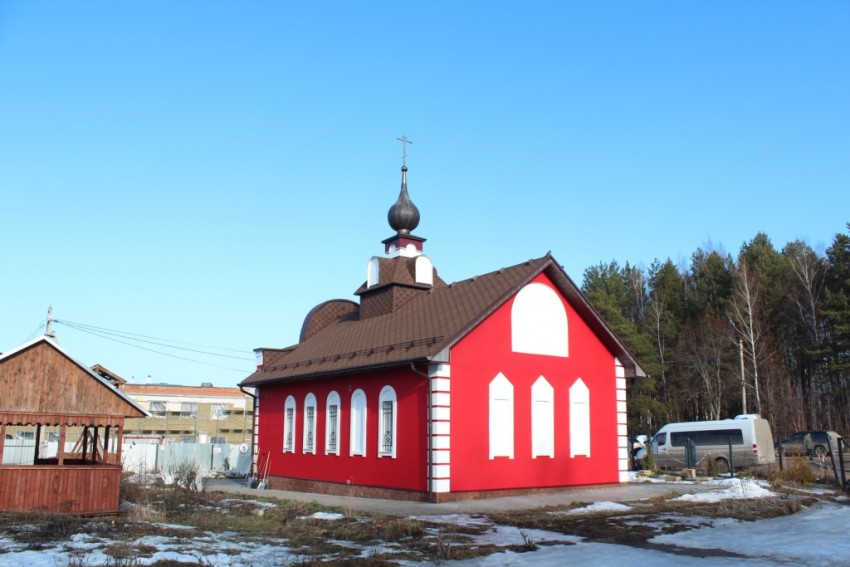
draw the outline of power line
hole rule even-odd
[[[183,347],[173,345],[157,341],[165,341],[169,342],[203,347],[211,349],[247,354],[247,352],[242,350],[204,345],[200,344],[154,337],[140,334],[108,329],[85,324],[55,319],[54,322],[79,330],[100,336],[113,336],[172,349],[226,358],[249,361],[255,359],[252,357],[236,356]]]
[[[21,344],[26,343],[32,339],[38,334],[40,330],[44,328],[46,324],[45,322],[41,322],[41,323],[37,328],[37,329],[30,334]]]
[[[120,331],[101,330],[102,328],[60,320],[54,320],[54,322],[63,324],[67,327],[115,342],[150,352],[199,364],[247,374],[248,370],[230,367],[201,361],[191,358],[172,353],[160,351],[155,349],[132,343],[126,341],[131,340],[148,343],[175,349],[206,354],[213,356],[220,356],[242,360],[252,360],[247,358],[207,352],[164,344],[133,338],[135,336],[145,336],[131,333],[123,333]],[[240,352],[245,352],[234,349],[222,349]]]

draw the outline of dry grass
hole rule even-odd
[[[122,515],[108,518],[79,518],[36,513],[0,516],[0,532],[33,550],[60,544],[79,532],[104,541],[101,549],[109,558],[111,567],[135,567],[140,559],[152,557],[158,549],[140,542],[147,536],[162,536],[186,545],[186,549],[196,548],[198,539],[210,533],[233,532],[234,548],[223,553],[239,554],[237,542],[269,543],[290,553],[282,566],[384,566],[406,561],[440,561],[478,557],[507,549],[475,543],[473,537],[493,528],[491,523],[461,524],[434,523],[425,520],[371,515],[354,516],[313,504],[290,501],[272,501],[274,507],[262,508],[254,501],[238,499],[226,494],[159,486],[128,486],[122,492],[130,505]],[[530,528],[580,536],[588,540],[646,547],[649,539],[657,535],[694,528],[693,517],[710,518],[727,517],[746,521],[794,513],[814,499],[789,496],[744,500],[731,499],[713,503],[673,502],[666,498],[631,503],[632,510],[574,515],[564,514],[568,507],[513,511],[488,517],[496,524],[516,526],[523,535]],[[538,545],[525,535],[523,544],[507,547],[515,552],[532,551]],[[342,518],[332,521],[310,517],[319,510],[340,513]],[[177,567],[204,563],[201,558],[199,563],[160,561],[154,565]],[[68,563],[73,567],[86,565],[86,555],[76,555]]]
[[[647,540],[661,534],[683,531],[694,527],[693,517],[705,518],[704,525],[709,525],[710,518],[730,518],[746,521],[775,517],[794,513],[816,499],[808,497],[782,496],[778,497],[751,499],[729,499],[716,502],[675,502],[664,497],[626,504],[633,506],[630,510],[615,512],[608,511],[570,515],[563,512],[586,505],[581,503],[570,507],[550,508],[490,515],[491,519],[499,524],[512,525],[522,529],[538,529],[580,536],[590,541],[638,546],[643,546]]]

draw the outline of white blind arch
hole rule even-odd
[[[502,457],[514,458],[514,388],[510,381],[500,372],[489,384],[489,458]]]
[[[511,311],[512,349],[515,352],[563,357],[569,357],[568,325],[567,314],[559,294],[549,286],[541,283],[534,282],[523,287],[517,294],[514,300]]]
[[[554,390],[550,383],[541,375],[532,386],[532,458],[545,456],[554,458]]]

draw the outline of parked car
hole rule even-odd
[[[835,431],[815,430],[796,432],[784,440],[777,442],[777,448],[781,450],[784,455],[799,455],[821,457],[831,454],[832,448],[837,448],[839,435]]]

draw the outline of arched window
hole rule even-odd
[[[381,390],[379,400],[380,418],[378,448],[378,453],[379,457],[396,457],[397,429],[397,398],[394,389],[390,386],[386,386]]]
[[[295,420],[296,402],[294,397],[290,395],[286,399],[284,409],[284,414],[283,447],[283,452],[294,452],[294,447],[295,431],[296,425]]]
[[[514,458],[514,397],[513,384],[500,372],[489,384],[489,458],[502,457]]]
[[[340,398],[337,392],[333,391],[328,395],[326,409],[325,446],[325,454],[332,454],[339,455],[340,410]]]
[[[567,315],[559,294],[548,286],[541,283],[531,283],[522,288],[516,295],[511,310],[512,348],[514,352],[565,357],[569,355]]]
[[[570,457],[581,456],[590,456],[590,419],[589,390],[580,377],[569,389],[570,425]]]
[[[351,402],[350,445],[350,455],[366,456],[366,431],[367,407],[366,396],[362,389],[356,389],[352,395]]]
[[[554,457],[554,391],[552,385],[541,375],[532,386],[532,406],[531,410],[532,420],[532,459],[541,456]]]
[[[310,393],[305,397],[304,412],[303,439],[302,441],[303,453],[308,454],[308,453],[315,454],[315,441],[316,419],[316,414],[317,404],[315,395]]]

